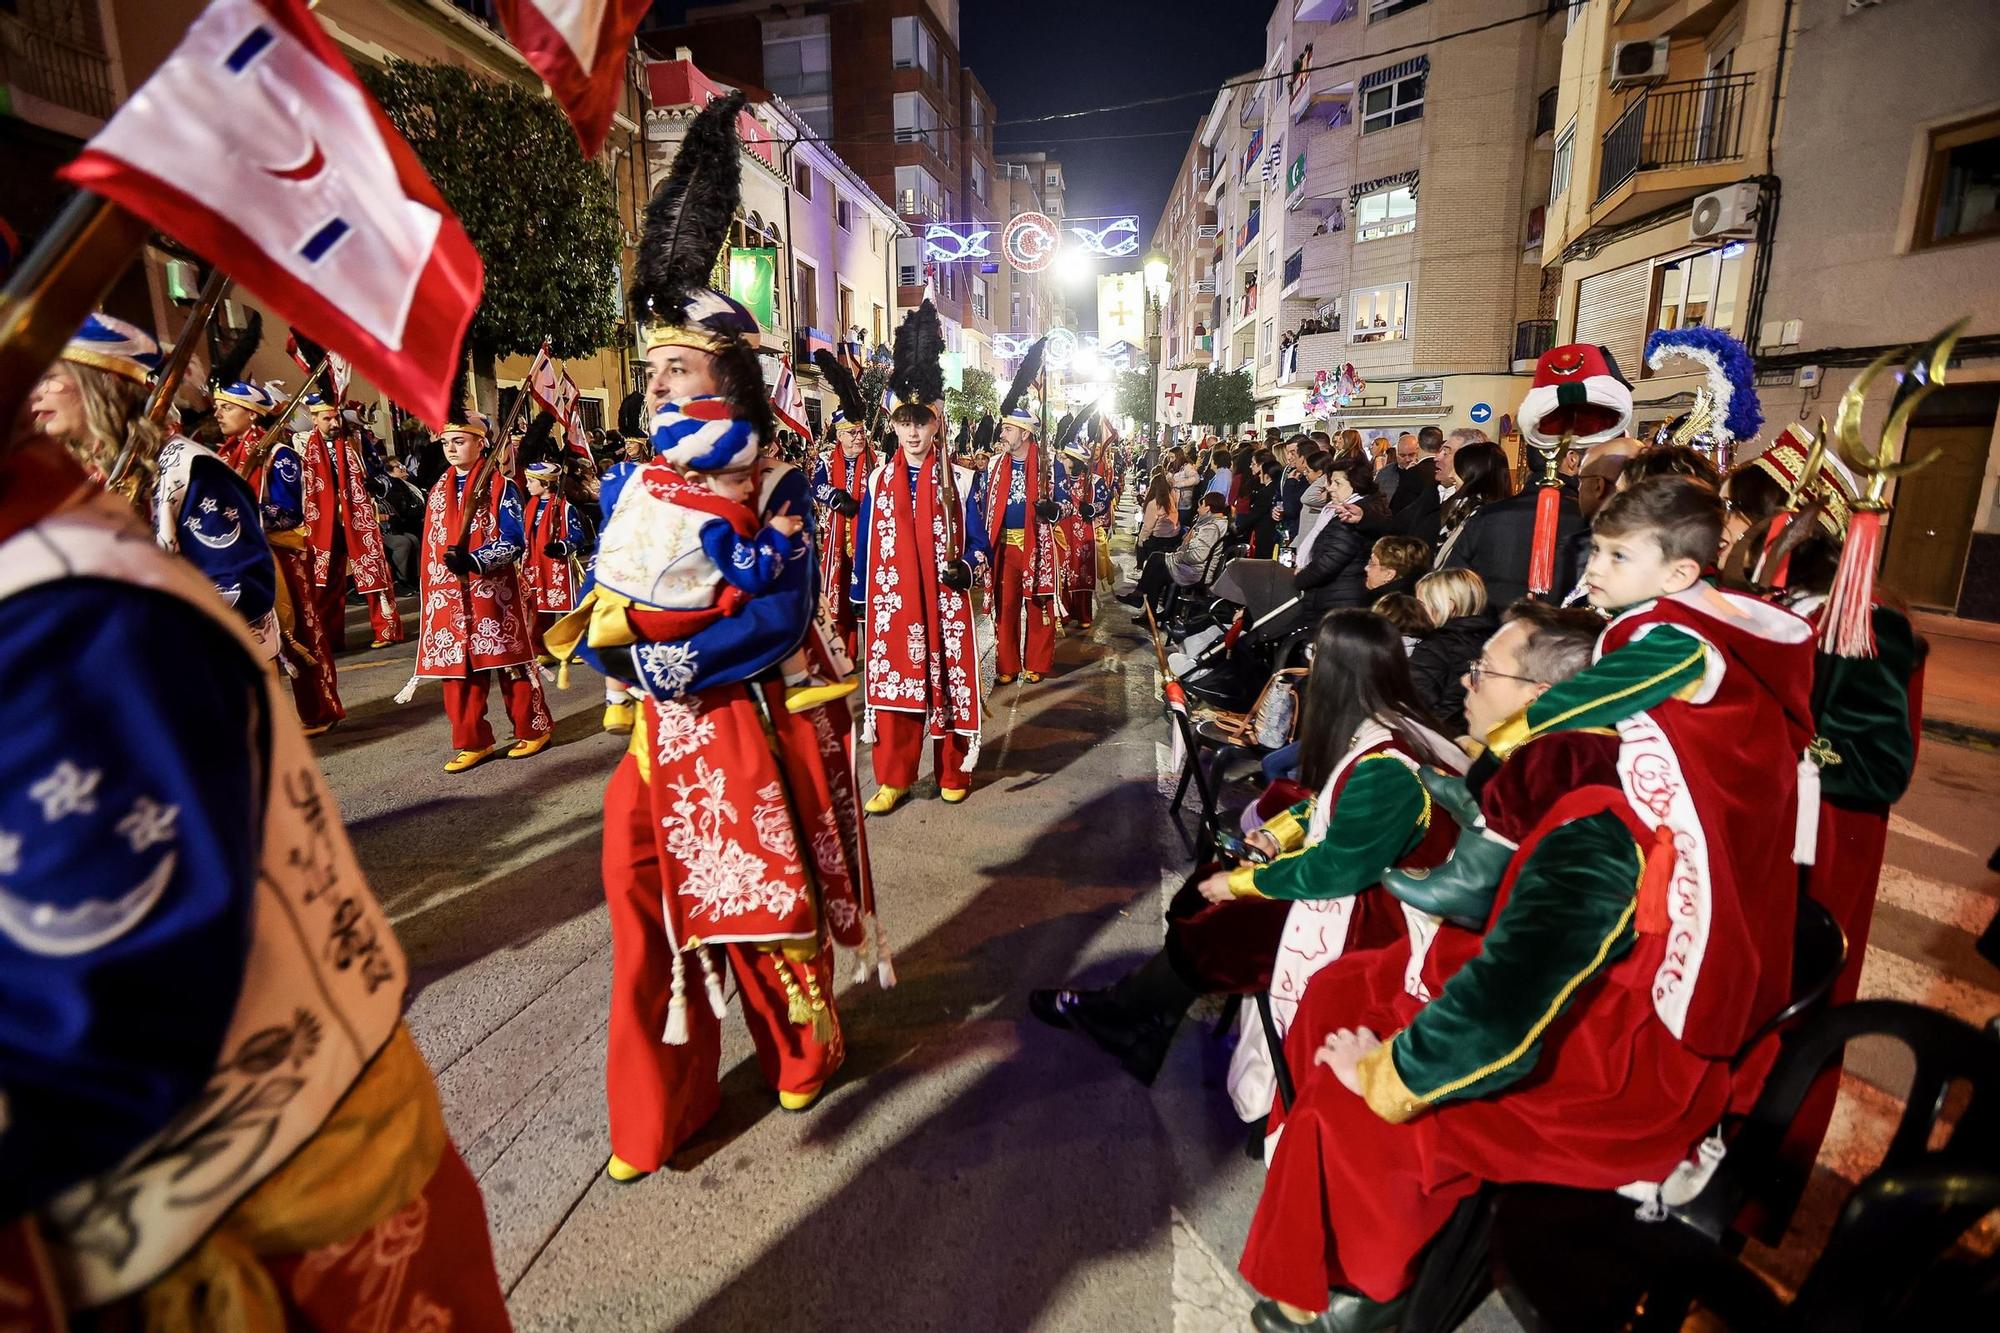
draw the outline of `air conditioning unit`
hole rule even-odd
[[[1739,183],[1696,197],[1692,209],[1689,234],[1690,241],[1697,242],[1752,235],[1760,197],[1758,185],[1751,183]]]
[[[1657,83],[1667,79],[1669,39],[1664,37],[1646,40],[1614,42],[1610,73],[1611,89]]]
[[[1219,224],[1198,224],[1198,235],[1200,239],[1213,240],[1219,233]]]

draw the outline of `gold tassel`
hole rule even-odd
[[[772,953],[773,965],[787,998],[788,1005],[787,1012],[788,1020],[796,1026],[807,1027],[812,1024],[812,1016],[808,1000],[802,991],[781,953]]]
[[[814,970],[808,965],[803,970],[810,1003],[810,1026],[816,1041],[822,1045],[828,1045],[832,1043],[834,1023],[832,1011],[820,991]]]

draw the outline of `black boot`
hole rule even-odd
[[[1030,994],[1029,1005],[1037,1017],[1053,1026],[1075,1029],[1119,1061],[1124,1070],[1149,1087],[1156,1078],[1182,1019],[1199,992],[1178,974],[1164,949],[1110,988],[1094,991],[1037,991]]]
[[[1252,1311],[1252,1325],[1262,1333],[1374,1333],[1395,1327],[1408,1301],[1407,1294],[1386,1302],[1373,1301],[1355,1292],[1337,1291],[1331,1293],[1329,1309],[1305,1324],[1292,1322],[1279,1309],[1275,1301],[1259,1301]]]

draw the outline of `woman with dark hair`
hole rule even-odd
[[[1482,443],[1459,448],[1453,460],[1461,480],[1461,490],[1446,510],[1457,522],[1436,563],[1437,569],[1466,568],[1478,574],[1486,588],[1490,607],[1503,608],[1527,596],[1536,517],[1540,501],[1538,486],[1513,493],[1506,457],[1497,446]],[[1556,565],[1552,587],[1561,590],[1574,585],[1577,538],[1588,527],[1573,496],[1561,491],[1557,499]]]
[[[1506,452],[1498,445],[1482,441],[1463,445],[1453,454],[1453,466],[1460,484],[1441,510],[1442,535],[1436,563],[1442,566],[1465,522],[1484,504],[1513,494],[1512,478]]]
[[[1281,501],[1281,466],[1275,454],[1267,450],[1257,450],[1252,457],[1248,512],[1237,519],[1237,533],[1250,541],[1252,558],[1273,559],[1281,541],[1281,525],[1274,513]]]
[[[1302,697],[1299,781],[1316,795],[1267,822],[1249,841],[1267,853],[1299,852],[1260,866],[1244,865],[1189,879],[1169,905],[1166,948],[1119,982],[1101,990],[1039,990],[1030,994],[1029,1009],[1050,1026],[1077,1031],[1114,1057],[1140,1082],[1153,1082],[1187,1007],[1202,993],[1275,991],[1274,974],[1292,977],[1300,988],[1273,1001],[1288,1021],[1310,972],[1298,970],[1305,955],[1281,946],[1297,931],[1325,938],[1318,964],[1341,952],[1385,943],[1406,931],[1404,914],[1386,892],[1368,893],[1391,868],[1426,868],[1443,862],[1458,833],[1450,819],[1434,812],[1414,770],[1421,764],[1463,772],[1466,758],[1429,724],[1410,680],[1399,634],[1386,620],[1366,610],[1338,610],[1319,624]],[[1268,1110],[1268,1090],[1262,1108],[1238,1095],[1238,1109],[1251,1119]],[[1232,1067],[1232,1091],[1244,1090],[1237,1071],[1258,1057],[1241,1055]],[[1239,1050],[1263,1051],[1262,1042],[1248,1038]]]
[[[1316,524],[1319,515],[1329,503],[1327,487],[1328,478],[1334,466],[1335,456],[1327,451],[1316,449],[1306,456],[1304,464],[1308,484],[1300,503],[1300,532],[1308,531]]]
[[[1328,504],[1313,527],[1306,530],[1294,546],[1293,591],[1300,596],[1300,611],[1289,622],[1261,631],[1267,640],[1288,631],[1301,621],[1337,608],[1363,605],[1368,599],[1364,573],[1372,543],[1362,529],[1368,517],[1385,518],[1387,509],[1380,499],[1372,466],[1363,458],[1335,464],[1326,475]]]

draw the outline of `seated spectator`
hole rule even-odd
[[[1430,548],[1423,542],[1413,537],[1391,535],[1377,539],[1371,547],[1368,561],[1364,569],[1364,582],[1366,589],[1378,598],[1393,595],[1414,593],[1417,581],[1431,566]]]
[[[1410,666],[1413,683],[1426,706],[1451,736],[1460,737],[1466,732],[1464,674],[1497,626],[1496,618],[1488,608],[1484,585],[1477,574],[1467,569],[1448,569],[1427,574],[1417,581],[1416,594],[1434,628],[1411,653]]]
[[[1221,495],[1210,493],[1202,497],[1193,522],[1176,550],[1169,555],[1156,553],[1149,558],[1132,593],[1121,596],[1119,600],[1141,610],[1136,620],[1145,621],[1145,605],[1156,605],[1169,584],[1183,588],[1197,587],[1216,572],[1213,568],[1218,547],[1227,539],[1229,528],[1226,499]]]
[[[1432,627],[1425,609],[1421,602],[1411,594],[1396,592],[1380,596],[1371,606],[1371,611],[1389,621],[1400,633],[1405,654],[1411,653],[1421,643]]]

